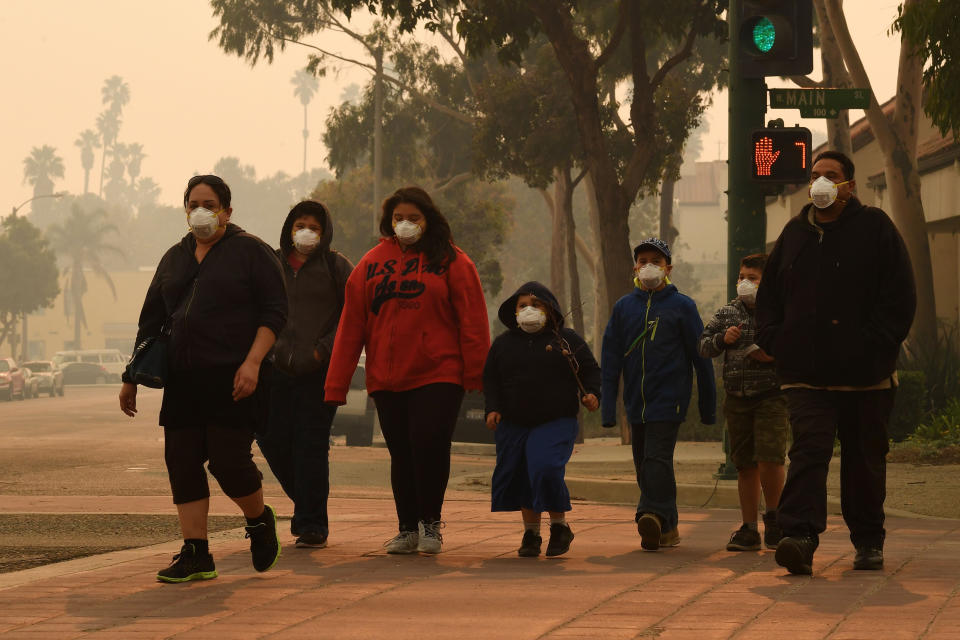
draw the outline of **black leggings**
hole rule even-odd
[[[418,521],[432,522],[440,519],[450,468],[450,446],[464,392],[461,386],[450,383],[436,383],[401,392],[378,391],[372,394],[377,408],[382,432],[391,456],[391,482],[401,531],[417,531]]]
[[[209,461],[209,470],[217,480],[224,493],[230,498],[241,498],[254,493],[261,488],[262,475],[253,461],[252,449],[253,433],[245,428],[208,425],[203,427],[164,428],[165,444],[165,458],[174,504],[182,504],[208,498],[210,494],[204,464]]]

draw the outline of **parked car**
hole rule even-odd
[[[21,365],[21,370],[24,376],[24,399],[39,398],[39,379],[27,365]]]
[[[8,401],[16,397],[24,400],[24,377],[22,372],[13,358],[0,358],[0,396]]]
[[[55,353],[52,359],[59,366],[76,362],[97,364],[102,365],[108,374],[107,382],[119,382],[129,358],[117,349],[89,349],[87,350],[75,350],[59,351]]]
[[[47,393],[52,397],[56,395],[64,396],[63,372],[53,361],[32,361],[26,362],[23,366],[29,368],[34,375],[38,380],[38,391]]]
[[[63,366],[63,385],[86,384],[103,384],[107,382],[111,379],[111,374],[103,365],[85,362],[70,362]]]

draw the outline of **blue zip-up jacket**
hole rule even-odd
[[[698,400],[701,423],[714,424],[716,420],[716,392],[713,366],[710,360],[698,355],[698,341],[704,327],[694,300],[678,292],[674,285],[669,284],[661,291],[649,292],[639,288],[618,300],[614,307],[603,337],[601,362],[602,380],[601,410],[603,426],[613,426],[616,422],[616,403],[621,372],[624,380],[624,404],[631,424],[663,421],[670,422],[684,422],[692,391],[692,370],[696,371],[698,387]]]

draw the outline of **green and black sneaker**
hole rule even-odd
[[[171,565],[157,573],[157,581],[169,583],[180,583],[195,580],[209,580],[218,576],[212,554],[199,555],[193,544],[185,543],[179,553],[174,556]]]
[[[249,519],[246,528],[246,537],[250,539],[250,548],[254,569],[259,572],[265,572],[275,565],[281,553],[281,545],[277,534],[276,515],[271,505],[265,505],[263,513],[256,519]]]

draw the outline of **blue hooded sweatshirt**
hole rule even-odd
[[[602,380],[601,408],[603,426],[613,426],[616,422],[616,403],[621,372],[624,380],[624,402],[630,424],[665,421],[670,422],[684,422],[691,395],[693,369],[697,374],[699,411],[702,424],[714,424],[716,420],[716,392],[713,366],[710,360],[698,355],[698,340],[704,328],[694,300],[678,292],[674,285],[668,284],[664,289],[652,292],[637,288],[616,302],[603,337],[601,362]]]

